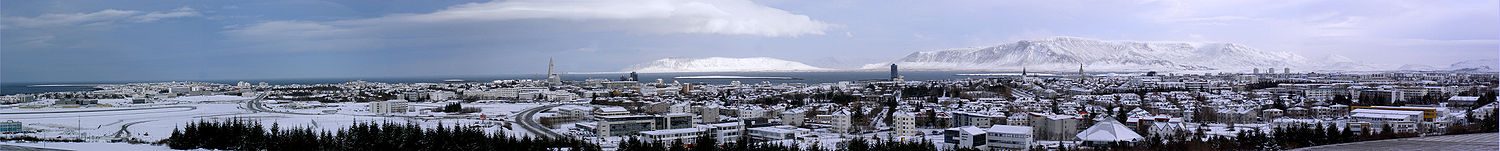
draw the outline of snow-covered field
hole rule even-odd
[[[72,143],[62,142],[46,142],[24,143],[0,142],[0,145],[5,145],[22,146],[35,148],[56,149],[70,150],[89,151],[140,151],[163,150],[173,150],[165,146],[161,146],[146,144],[111,143],[97,142]]]
[[[336,130],[360,122],[379,122],[416,123],[425,127],[463,125],[483,125],[491,127],[485,129],[492,132],[504,131],[511,135],[530,135],[515,124],[509,129],[503,127],[507,121],[512,121],[510,115],[522,110],[543,105],[534,103],[464,103],[464,107],[480,107],[484,112],[461,115],[451,115],[444,113],[414,113],[400,114],[396,116],[372,114],[364,111],[365,103],[337,103],[327,104],[337,107],[324,107],[300,109],[277,108],[278,104],[267,104],[274,110],[301,113],[311,113],[311,115],[264,112],[257,112],[244,108],[246,98],[235,96],[205,96],[173,99],[152,105],[143,105],[104,107],[26,109],[14,108],[0,108],[0,113],[4,113],[0,120],[11,120],[23,122],[24,129],[40,131],[36,133],[0,135],[27,135],[44,138],[81,138],[95,143],[19,143],[23,146],[35,146],[44,145],[52,148],[73,149],[69,147],[112,146],[107,143],[97,143],[118,138],[137,138],[148,141],[154,141],[167,138],[172,130],[188,123],[203,120],[245,119],[259,121],[268,128],[272,122],[284,127],[313,127],[326,130]],[[440,108],[444,103],[410,103],[413,108]],[[124,150],[159,150],[163,148],[145,148]],[[335,110],[337,114],[319,114],[327,110]],[[482,119],[478,116],[484,114],[487,118]]]

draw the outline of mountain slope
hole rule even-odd
[[[675,72],[748,72],[771,71],[797,71],[820,70],[827,70],[827,69],[812,66],[797,62],[778,59],[761,57],[753,58],[733,58],[711,57],[709,58],[669,58],[633,65],[622,70],[628,72],[658,73]]]
[[[917,52],[892,62],[867,65],[863,68],[872,69],[877,68],[893,63],[901,65],[905,68],[943,70],[1019,70],[1024,67],[1034,70],[1071,71],[1082,65],[1090,70],[1099,71],[1198,70],[1300,67],[1306,64],[1306,59],[1301,56],[1284,52],[1266,52],[1238,44],[1226,43],[1152,42],[1116,41],[1108,41],[1071,37],[1055,37],[1042,40],[1025,40],[986,47],[961,48],[935,51]]]
[[[1372,71],[1393,70],[1390,66],[1394,66],[1395,65],[1372,64],[1361,62],[1339,55],[1331,54],[1319,60],[1312,61],[1300,67],[1309,69],[1318,70],[1347,71]],[[1414,69],[1412,70],[1423,68],[1419,66],[1401,66],[1407,69]],[[1395,70],[1405,70],[1402,68],[1396,68]]]
[[[1500,64],[1500,59],[1495,59],[1491,58],[1489,59],[1485,59],[1467,60],[1458,62],[1450,65],[1448,69],[1456,71],[1481,71],[1485,72],[1500,71],[1500,68],[1496,68],[1497,64]]]

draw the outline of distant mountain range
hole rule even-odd
[[[961,48],[916,52],[899,59],[887,62],[868,64],[853,70],[878,70],[886,68],[891,64],[900,65],[902,69],[923,70],[1006,71],[1018,71],[1024,68],[1033,71],[1076,71],[1080,66],[1090,71],[1232,71],[1245,72],[1257,68],[1291,68],[1297,71],[1390,71],[1394,70],[1419,71],[1500,71],[1496,66],[1500,61],[1489,59],[1462,61],[1443,68],[1421,65],[1390,65],[1365,63],[1337,55],[1330,55],[1312,61],[1302,56],[1286,52],[1263,51],[1240,44],[1228,43],[1166,42],[1108,41],[1074,37],[1055,37],[1041,40],[1024,40],[992,46]],[[715,57],[696,59],[686,58],[664,59],[632,66],[624,71],[653,72],[716,72],[739,71],[751,72],[768,71],[825,71],[832,70],[807,65],[802,63],[771,58],[726,58]]]

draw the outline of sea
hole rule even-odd
[[[871,72],[711,72],[689,73],[638,73],[639,81],[645,83],[655,82],[659,79],[666,83],[678,82],[683,83],[708,84],[728,84],[732,81],[739,81],[743,83],[759,83],[763,82],[776,83],[833,83],[844,81],[889,80],[889,72]],[[254,84],[265,82],[272,85],[305,84],[328,84],[349,82],[359,80],[371,82],[392,83],[451,83],[443,80],[458,79],[467,82],[491,82],[497,80],[515,80],[528,79],[539,80],[545,78],[540,74],[514,74],[510,75],[474,76],[424,77],[372,78],[328,78],[248,80],[200,80],[192,82],[204,82],[226,84],[232,85],[242,81]],[[161,82],[171,81],[119,81],[115,82],[24,82],[9,83],[0,82],[0,95],[29,94],[52,92],[91,91],[99,89],[87,85]],[[903,71],[899,73],[906,80],[938,80],[976,78],[989,78],[985,76],[966,76],[958,74],[988,74],[992,73],[1007,74],[1020,74],[1007,72],[973,72],[951,71]],[[582,81],[588,79],[602,79],[617,80],[623,76],[628,76],[628,73],[588,73],[586,74],[563,74],[564,81]],[[790,77],[796,79],[675,79],[683,76],[735,76],[758,77]],[[1135,74],[1131,72],[1092,72],[1088,74]],[[38,86],[40,85],[75,85],[73,86]],[[1066,73],[1052,73],[1056,74],[1068,74]]]

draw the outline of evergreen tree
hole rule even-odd
[[[671,147],[670,145],[669,147],[669,151],[687,151],[687,149],[684,144],[682,140],[678,139],[679,140],[675,140]]]
[[[1396,133],[1390,124],[1383,124],[1382,126],[1381,135],[1392,135],[1396,134]]]

